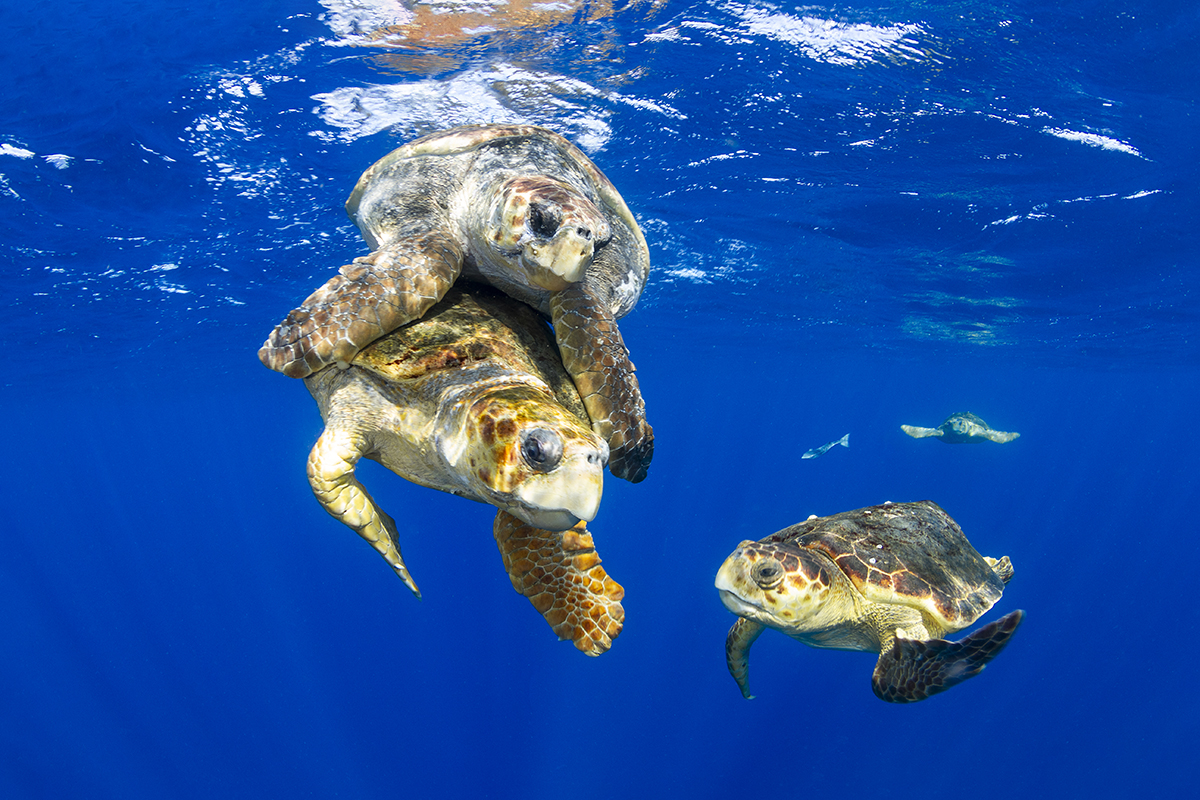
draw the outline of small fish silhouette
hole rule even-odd
[[[801,457],[803,459],[815,458],[824,454],[834,446],[841,445],[849,448],[849,432],[840,439],[812,449],[804,453]]]

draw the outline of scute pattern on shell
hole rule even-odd
[[[599,168],[576,146],[560,134],[545,128],[527,125],[473,125],[454,128],[429,134],[399,147],[377,162],[361,177],[347,202],[348,208],[353,215],[365,186],[397,162],[422,156],[450,156],[471,152],[491,143],[502,144],[505,139],[538,140],[546,142],[548,149],[552,149],[586,175],[608,202],[611,194],[620,197],[614,186]]]
[[[521,369],[542,380],[550,387],[559,403],[582,420],[589,419],[577,389],[561,363],[552,331],[540,314],[525,304],[511,302],[502,292],[484,284],[462,281],[449,289],[445,297],[421,319],[402,327],[403,336],[393,335],[378,340],[359,353],[353,363],[370,370],[391,381],[412,379],[442,369],[455,369],[468,363],[493,359]]]
[[[941,508],[929,501],[869,507],[800,523],[764,539],[820,551],[833,560],[868,600],[916,606],[958,628],[967,626],[991,608],[1003,593],[1003,582],[966,538],[958,524]]]

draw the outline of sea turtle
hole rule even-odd
[[[418,598],[420,593],[401,556],[395,520],[381,509],[355,476],[356,463],[364,456],[415,483],[498,507],[493,532],[513,586],[532,601],[558,634],[593,656],[606,650],[623,625],[622,588],[605,574],[584,523],[597,513],[608,446],[590,427],[578,393],[562,366],[547,324],[533,309],[488,287],[459,283],[422,318],[380,338],[359,352],[347,367],[321,370],[304,379],[325,420],[325,428],[309,455],[307,470],[312,491],[326,510],[369,542]]]
[[[1019,437],[1020,433],[999,431],[991,429],[984,420],[969,412],[956,412],[943,421],[937,428],[929,428],[906,425],[901,425],[901,429],[910,436],[916,438],[935,437],[946,443],[979,443],[985,441],[992,441],[998,443],[1007,443]]]
[[[980,556],[948,514],[931,501],[885,504],[820,518],[815,516],[756,542],[745,541],[723,562],[715,582],[724,605],[739,617],[726,638],[728,669],[748,699],[748,650],[765,628],[771,627],[813,647],[879,652],[872,688],[880,699],[900,703],[920,701],[977,674],[1002,650],[1024,616],[1017,610],[954,643],[940,638],[971,625],[997,602],[1014,571],[1007,556],[997,560]]]
[[[593,427],[610,445],[612,474],[637,482],[645,477],[654,447],[633,365],[615,322],[636,305],[649,274],[649,251],[640,229],[616,188],[581,151],[557,133],[539,127],[519,125],[477,125],[449,129],[412,141],[380,159],[361,176],[345,206],[374,252],[354,260],[285,317],[258,351],[264,365],[293,377],[304,377],[332,363],[347,364],[361,348],[402,324],[421,317],[461,275],[490,284],[551,317],[562,359],[581,395]]]

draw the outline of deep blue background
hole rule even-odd
[[[720,2],[562,5],[561,17],[493,20],[496,32],[366,43],[336,0],[192,4],[5,3],[0,116],[0,333],[9,356],[0,383],[5,432],[0,469],[0,795],[15,797],[520,797],[776,795],[940,791],[982,796],[1180,796],[1194,786],[1197,725],[1195,617],[1199,267],[1196,249],[1200,14],[1189,4],[890,3],[825,6]],[[555,637],[504,576],[490,533],[492,509],[408,485],[370,463],[361,478],[401,525],[405,556],[426,597],[416,602],[375,554],[312,501],[302,467],[321,422],[303,386],[261,368],[253,353],[280,316],[364,246],[340,207],[359,172],[399,142],[450,124],[517,120],[552,126],[577,140],[617,185],[644,227],[656,266],[640,305],[623,323],[658,439],[650,479],[635,487],[610,478],[593,532],[609,573],[626,587],[626,629],[605,656],[589,660]],[[805,518],[881,502],[926,498],[948,509],[982,553],[1012,556],[1017,574],[992,616],[1023,607],[1029,616],[1010,648],[979,678],[916,707],[883,705],[868,688],[873,655],[812,650],[769,633],[753,649],[754,702],[744,702],[726,671],[721,647],[730,622],[711,580],[732,547]],[[1023,436],[1008,446],[953,447],[903,436],[899,424],[933,425],[960,408]],[[849,432],[852,446],[803,462],[798,454]]]

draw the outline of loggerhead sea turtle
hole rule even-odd
[[[906,425],[901,425],[902,431],[914,438],[935,437],[946,443],[979,443],[985,441],[992,441],[998,443],[1007,443],[1019,437],[1020,433],[999,431],[991,429],[984,420],[969,412],[956,412],[943,421],[937,428],[929,428]]]
[[[264,365],[293,377],[304,377],[332,363],[347,364],[361,348],[400,325],[422,316],[461,275],[488,283],[551,317],[563,362],[580,393],[594,429],[610,444],[612,474],[636,482],[644,478],[653,454],[653,430],[647,423],[637,378],[616,322],[636,305],[649,274],[649,251],[640,229],[616,188],[578,148],[556,133],[536,126],[481,125],[454,128],[417,139],[385,155],[361,176],[345,206],[374,252],[347,265],[279,323],[258,353]]]
[[[945,690],[979,673],[1004,647],[1023,618],[1024,611],[1015,611],[954,643],[940,638],[971,625],[997,602],[1014,571],[1007,556],[998,560],[980,556],[946,512],[930,501],[880,505],[821,518],[815,516],[756,542],[745,541],[723,562],[715,582],[725,607],[740,617],[728,633],[726,648],[728,669],[748,699],[748,649],[767,626],[814,647],[879,652],[872,689],[883,700],[899,703],[915,702]]]
[[[372,459],[414,483],[497,506],[494,535],[514,588],[529,598],[558,634],[592,656],[606,651],[623,625],[622,588],[605,574],[585,526],[598,510],[608,446],[590,427],[576,388],[562,367],[547,324],[533,309],[486,286],[457,284],[423,318],[398,329],[361,350],[346,369],[323,369],[304,379],[325,420],[325,428],[308,457],[310,488],[326,510],[372,544],[416,596],[421,596],[401,556],[396,525],[357,480],[354,467],[362,457]]]

